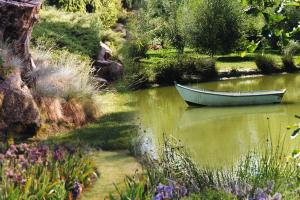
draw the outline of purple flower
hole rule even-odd
[[[163,192],[164,190],[164,188],[165,186],[161,184],[160,183],[158,187],[157,185],[156,191],[159,193]]]
[[[48,147],[44,145],[45,146],[42,146],[38,149],[41,154],[41,155],[43,158],[47,158],[47,156],[49,152],[49,147]]]
[[[13,177],[14,179],[14,173],[12,169],[7,169],[5,173],[5,174],[7,177],[12,179]]]
[[[64,152],[62,150],[58,149],[57,149],[55,150],[54,151],[54,155],[53,156],[54,160],[59,161],[63,160],[64,156]]]
[[[12,158],[16,158],[16,154],[12,151],[10,149],[6,151],[5,157],[11,159]]]
[[[80,183],[76,181],[74,184],[74,186],[72,192],[73,198],[76,199],[78,198],[82,191],[82,187]]]
[[[16,175],[18,174],[14,175],[14,181],[17,182],[21,182],[22,180],[22,179],[21,175]]]
[[[257,200],[268,200],[269,199],[269,195],[268,195],[261,189],[259,188],[255,190],[254,199]]]
[[[279,193],[275,193],[275,195],[273,196],[271,200],[281,200],[282,199],[282,195]]]
[[[180,197],[184,197],[187,196],[188,192],[187,188],[183,186],[184,187],[180,187]]]
[[[11,152],[16,153],[18,152],[17,147],[15,144],[12,144],[9,149]]]
[[[37,148],[35,147],[34,147],[30,149],[28,155],[28,159],[30,163],[34,163],[38,161],[38,160],[41,155],[41,154]]]
[[[19,145],[20,152],[21,151],[25,152],[29,151],[29,145],[25,143],[23,143]]]
[[[21,182],[22,185],[25,185],[27,181],[25,180],[27,179],[22,179]]]
[[[22,154],[20,155],[18,155],[19,161],[21,162],[25,162],[26,160],[24,155]]]
[[[154,195],[156,196],[152,199],[155,200],[163,200],[164,198],[163,199],[163,194],[161,193],[156,194],[158,195]]]

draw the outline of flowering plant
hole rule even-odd
[[[69,196],[69,199],[77,199],[82,191],[82,188],[90,184],[97,176],[97,171],[90,159],[75,149],[64,146],[56,147],[52,150],[47,145],[29,145],[24,143],[19,145],[11,145],[5,153],[0,155],[0,170],[1,174],[0,187],[0,199],[65,199]]]

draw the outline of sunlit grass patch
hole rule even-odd
[[[101,23],[95,14],[76,13],[72,13],[50,7],[46,7],[40,11],[40,20],[33,30],[32,37],[32,46],[35,46],[40,43],[44,43],[45,48],[66,49],[70,52],[83,56],[94,57],[97,53],[99,49],[101,27]]]

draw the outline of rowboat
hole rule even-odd
[[[196,89],[178,84],[175,81],[175,86],[177,90],[186,103],[191,106],[228,106],[251,105],[274,104],[281,103],[283,97],[287,89],[278,90],[256,91],[234,92],[222,92],[212,91],[201,89]]]

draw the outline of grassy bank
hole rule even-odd
[[[98,99],[101,103],[102,117],[95,122],[78,129],[68,132],[58,133],[58,135],[43,142],[52,146],[55,145],[68,144],[72,146],[80,146],[84,148],[87,148],[92,152],[89,157],[100,172],[100,178],[90,187],[85,190],[80,199],[89,200],[104,199],[111,192],[115,189],[115,183],[121,188],[124,188],[123,179],[128,175],[133,175],[136,170],[141,170],[139,162],[131,155],[130,150],[132,147],[132,140],[137,134],[137,127],[134,121],[135,116],[133,112],[134,111],[129,102],[133,101],[125,94],[117,94],[109,92],[98,96]]]
[[[298,191],[299,187],[299,178],[298,158],[290,156],[284,152],[282,144],[279,146],[273,146],[268,143],[260,153],[257,151],[250,152],[244,157],[240,159],[237,166],[230,169],[211,169],[203,167],[199,167],[192,159],[187,149],[182,146],[182,144],[173,138],[165,138],[164,142],[160,151],[158,160],[149,159],[143,159],[144,173],[129,177],[125,181],[127,187],[119,192],[119,196],[110,199],[156,199],[158,200],[171,199],[216,200],[214,199],[233,200],[243,199],[252,200],[277,200],[284,199],[295,200],[300,198]]]

